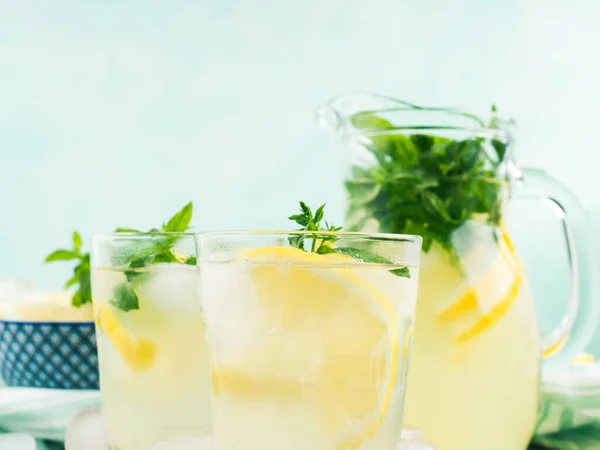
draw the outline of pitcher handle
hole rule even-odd
[[[600,309],[596,276],[596,261],[594,255],[594,246],[591,240],[592,233],[585,211],[575,196],[564,185],[542,170],[530,167],[519,167],[509,162],[509,170],[517,181],[518,197],[536,199],[548,204],[561,221],[566,243],[570,274],[570,285],[567,311],[556,328],[543,337],[544,356],[550,359],[549,363],[554,364],[569,361],[584,349],[591,340],[597,327]]]

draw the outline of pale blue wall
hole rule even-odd
[[[47,252],[67,241],[74,227],[87,235],[122,225],[152,227],[191,198],[196,204],[195,226],[200,229],[224,228],[287,227],[285,217],[299,197],[311,202],[329,201],[331,215],[341,220],[342,200],[330,139],[315,124],[313,110],[332,95],[362,88],[385,92],[417,102],[483,108],[494,102],[519,121],[519,161],[544,166],[572,187],[600,221],[600,199],[597,186],[600,145],[595,138],[600,103],[599,8],[597,1],[508,0],[503,2],[474,0],[443,1],[341,0],[268,1],[256,0],[79,2],[60,0],[45,2],[0,0],[0,276],[28,277],[47,288],[58,287],[70,269],[64,266],[44,266],[41,262]],[[559,305],[566,288],[560,246],[546,243],[559,237],[556,223],[545,232],[533,228],[531,220],[514,215],[510,222],[525,253],[540,303]],[[532,266],[544,248],[555,253],[541,264]],[[515,208],[520,216],[530,208]]]

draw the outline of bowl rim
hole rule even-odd
[[[9,324],[37,325],[64,325],[77,327],[84,326],[94,326],[96,322],[92,321],[77,322],[59,321],[36,321],[14,320],[15,319],[8,320],[4,319],[0,319],[0,323]]]

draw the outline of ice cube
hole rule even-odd
[[[87,410],[75,416],[68,426],[66,431],[65,442],[65,450],[109,450],[105,425],[100,412],[96,410]]]
[[[420,431],[414,428],[404,427],[402,430],[401,435],[401,439],[404,440],[420,440],[422,439],[422,435]]]
[[[0,435],[0,450],[36,450],[36,442],[34,438],[30,435],[21,433],[10,433],[8,434]]]
[[[200,313],[198,277],[197,267],[193,266],[177,264],[157,264],[142,277],[137,278],[134,287],[139,299],[141,310],[145,303],[151,303],[157,308],[166,311],[171,311],[175,310],[181,312]]]
[[[422,441],[422,433],[417,429],[407,427],[403,427],[401,434],[401,441],[398,450],[434,450],[434,447]]]
[[[150,450],[215,450],[216,446],[213,438],[209,436],[199,436],[195,437],[182,437],[167,439],[161,441],[153,446]]]

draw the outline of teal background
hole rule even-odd
[[[191,199],[195,203],[195,229],[290,227],[285,219],[300,198],[315,204],[327,200],[329,216],[341,223],[343,203],[332,137],[317,127],[314,109],[333,95],[363,89],[388,93],[414,102],[485,110],[492,102],[518,122],[518,162],[543,166],[571,187],[590,211],[594,229],[599,226],[600,208],[597,184],[598,145],[595,138],[600,100],[599,4],[593,0],[534,0],[480,1],[305,0],[301,2],[225,0],[162,2],[125,0],[120,2],[32,1],[0,1],[0,277],[28,277],[44,288],[58,288],[71,270],[68,264],[43,265],[43,257],[56,247],[68,244],[73,228],[86,235],[120,226],[151,228]],[[509,224],[524,257],[539,304],[543,327],[548,330],[563,311],[567,285],[564,251],[558,224],[547,209],[519,201],[511,209]]]

